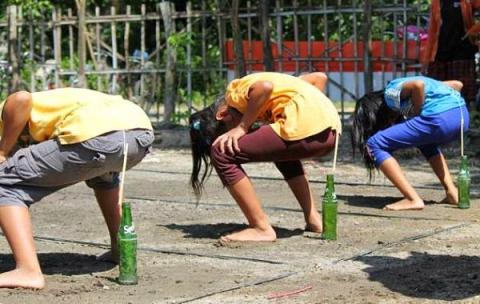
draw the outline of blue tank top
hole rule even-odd
[[[408,113],[412,105],[410,99],[401,100],[400,95],[403,83],[414,80],[421,80],[424,82],[425,98],[420,115],[423,116],[432,116],[446,111],[455,108],[465,105],[465,101],[459,92],[442,82],[434,79],[422,76],[411,77],[397,78],[388,83],[385,89],[385,101],[388,107],[405,115]]]

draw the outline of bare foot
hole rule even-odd
[[[111,250],[108,251],[100,255],[96,256],[96,260],[98,261],[114,263],[115,264],[119,264],[119,255],[117,251],[113,252]]]
[[[305,231],[317,233],[321,233],[322,231],[322,221],[320,216],[317,212],[315,215],[311,216],[311,217],[307,222],[305,227]]]
[[[276,240],[276,234],[272,227],[268,227],[270,228],[266,230],[262,230],[257,228],[248,228],[222,237],[219,239],[223,242],[243,242],[247,241],[254,242],[272,242]]]
[[[5,272],[0,274],[0,288],[18,288],[39,289],[43,289],[45,286],[45,280],[41,272],[34,272],[28,271],[21,269],[15,269],[11,271]]]
[[[405,198],[401,200],[392,204],[390,204],[384,207],[383,210],[393,211],[410,210],[422,210],[424,207],[424,203],[422,200],[416,201],[412,201]]]
[[[458,205],[458,191],[453,192],[455,193],[448,192],[447,191],[446,196],[442,201],[441,199],[440,203],[445,204]]]

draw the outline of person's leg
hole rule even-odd
[[[369,151],[372,155],[376,165],[380,170],[402,194],[404,198],[387,206],[383,209],[396,211],[403,210],[420,210],[424,208],[423,201],[415,190],[407,180],[396,159],[391,154],[391,152],[400,149],[419,146],[423,144],[428,144],[434,130],[428,127],[431,124],[425,123],[422,117],[418,116],[403,122],[392,126],[384,130],[378,132],[370,138],[367,143]]]
[[[87,180],[85,184],[94,190],[97,202],[100,208],[109,232],[112,249],[97,257],[98,260],[107,261],[119,263],[119,254],[117,240],[117,234],[121,219],[121,207],[119,204],[119,187],[120,181],[118,171],[121,170],[123,163],[123,132],[114,132],[92,139],[82,144],[93,151],[101,152],[105,152],[105,161],[103,167],[104,174]],[[134,167],[150,152],[152,143],[154,138],[152,132],[148,130],[130,130],[125,132],[125,139],[128,144],[127,161],[127,169]]]
[[[306,225],[305,230],[318,233],[322,232],[322,220],[320,215],[316,207],[315,202],[307,177],[304,175],[300,175],[298,176],[287,180],[289,186],[295,196],[301,207],[304,214]]]
[[[234,155],[223,153],[216,147],[212,147],[212,162],[220,178],[244,213],[248,221],[251,228],[261,231],[266,231],[267,224],[271,227],[266,216],[261,207],[252,185],[246,176],[241,166],[242,163],[271,161],[278,162],[290,161],[315,156],[322,156],[331,151],[334,145],[335,133],[329,130],[300,141],[287,142],[282,139],[274,132],[270,126],[263,126],[257,130],[248,134],[241,138],[239,142],[240,152]],[[305,197],[312,197],[308,187],[301,188],[297,186],[303,182],[297,180],[293,182],[295,192],[295,196],[301,197],[300,206],[308,208],[309,205],[313,205],[313,201]],[[224,239],[247,240],[243,236],[248,235],[248,240],[254,241],[257,240],[261,242],[262,238],[252,239],[252,235],[247,228],[246,234],[242,235],[242,231],[234,234],[236,236],[229,235]],[[296,174],[286,177],[285,172],[281,172],[287,180],[299,176]],[[313,211],[311,211],[313,218],[314,216]],[[304,175],[303,171],[299,174]],[[316,225],[318,229],[318,222]]]
[[[100,208],[109,232],[111,245],[111,250],[105,253],[98,257],[99,260],[106,261],[110,261],[115,263],[119,263],[119,253],[117,241],[117,235],[121,217],[121,207],[118,203],[119,197],[119,187],[109,189],[95,188],[94,190],[97,201]]]
[[[458,138],[460,130],[460,111],[466,112],[466,107],[452,109],[434,116],[428,117],[417,116],[406,121],[379,132],[370,138],[368,142],[368,147],[381,171],[386,175],[405,197],[396,203],[388,205],[386,209],[391,210],[403,210],[410,209],[415,210],[423,208],[423,203],[418,195],[406,179],[397,161],[392,158],[390,151],[410,147],[418,147],[424,156],[429,160],[440,153],[438,145],[450,142]],[[449,182],[441,171],[435,171],[440,170],[443,165],[438,163],[439,159],[433,159],[434,170],[441,182]],[[465,130],[468,129],[469,122],[468,117],[465,117]],[[451,190],[451,186],[447,184],[446,191]]]
[[[400,167],[397,161],[392,157],[391,157],[382,162],[379,168],[383,173],[394,185],[401,192],[404,197],[404,199],[388,205],[384,207],[384,210],[390,210],[394,211],[405,210],[420,210],[424,208],[424,202],[417,193],[407,180]]]
[[[434,172],[438,178],[442,185],[445,190],[446,197],[441,201],[454,205],[458,204],[458,191],[456,187],[450,174],[446,160],[442,153],[436,155],[429,158],[428,160]]]
[[[248,177],[245,176],[235,183],[227,187],[230,193],[235,200],[246,217],[250,227],[246,229],[228,235],[221,238],[224,241],[272,241],[276,240],[276,233],[270,224],[267,216],[262,209],[260,202],[257,197],[254,189]]]
[[[458,204],[458,191],[454,183],[448,167],[447,162],[438,145],[421,145],[419,148],[424,156],[429,162],[434,172],[445,190],[445,197],[441,202],[455,205]],[[464,129],[465,131],[469,129],[469,114],[467,109],[464,105],[463,107],[450,110],[439,115],[437,119],[438,123],[441,127],[434,136],[442,139],[441,143],[447,143],[458,139],[460,132],[461,117],[463,116],[464,120]]]
[[[277,169],[281,172],[284,177],[302,209],[306,224],[305,230],[308,231],[320,233],[322,230],[322,222],[321,217],[315,205],[315,201],[306,175],[304,171],[303,166],[300,160],[296,160],[292,161],[287,161],[275,162]]]
[[[45,285],[45,280],[41,271],[35,249],[32,230],[30,215],[27,207],[13,205],[9,206],[0,206],[0,225],[10,246],[16,262],[16,269],[0,274],[0,288],[5,287],[18,287],[38,289],[42,289]]]

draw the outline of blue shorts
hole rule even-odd
[[[383,163],[386,159],[392,157],[391,152],[400,149],[413,147],[417,147],[427,159],[441,153],[439,145],[448,143],[460,138],[461,126],[461,110],[464,118],[464,131],[468,130],[469,126],[469,114],[465,105],[461,107],[452,109],[433,116],[417,116],[378,132],[369,138],[367,145],[369,152],[373,158],[377,167]]]

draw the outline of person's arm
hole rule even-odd
[[[2,112],[3,132],[0,142],[0,162],[4,161],[8,156],[12,149],[15,145],[22,131],[30,118],[32,107],[32,98],[30,93],[22,91],[10,95],[7,99]]]
[[[248,93],[248,101],[247,108],[239,124],[235,127],[217,138],[213,144],[213,145],[220,144],[220,150],[224,153],[226,148],[232,155],[235,151],[239,152],[238,141],[241,137],[247,133],[250,127],[256,120],[261,108],[270,97],[273,90],[273,84],[269,81],[257,81],[250,86]]]
[[[315,73],[310,73],[299,76],[299,78],[311,84],[316,87],[321,91],[325,93],[327,81],[328,81],[328,78],[326,74],[321,72],[313,72]]]
[[[443,83],[454,89],[459,92],[461,91],[463,87],[463,83],[461,81],[455,80],[446,80],[448,81],[443,81]]]
[[[425,99],[425,94],[424,90],[425,86],[424,82],[421,80],[413,80],[411,81],[407,81],[402,85],[402,89],[400,95],[401,100],[410,99],[411,103],[413,107],[413,115],[419,115]]]
[[[250,86],[248,94],[248,103],[247,108],[245,112],[242,117],[241,121],[238,127],[242,128],[246,134],[250,127],[257,119],[259,111],[264,104],[270,97],[273,90],[273,84],[269,81],[257,81]]]

